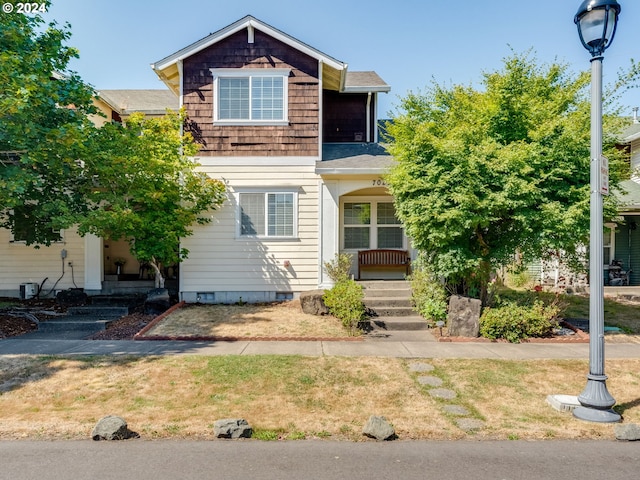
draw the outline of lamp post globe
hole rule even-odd
[[[590,202],[589,285],[589,372],[585,389],[577,398],[581,405],[573,410],[574,417],[587,421],[612,423],[621,421],[621,416],[612,409],[616,402],[607,390],[604,369],[604,284],[603,231],[603,194],[608,194],[608,189],[601,185],[602,171],[602,64],[604,50],[609,47],[614,37],[621,7],[616,0],[584,0],[574,18],[582,44],[591,54],[591,131]]]
[[[615,35],[618,17],[621,10],[621,7],[616,0],[584,0],[581,5],[574,19],[577,26],[581,42],[586,49],[594,56],[598,56],[602,55],[605,49],[609,47]]]

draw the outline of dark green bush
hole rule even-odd
[[[331,314],[340,319],[345,327],[352,334],[356,333],[359,323],[365,319],[365,307],[363,303],[364,293],[361,285],[350,279],[346,279],[336,283],[334,287],[328,291],[323,295],[323,299]]]
[[[492,308],[485,308],[480,319],[480,335],[487,338],[494,339],[502,338],[514,343],[518,343],[525,338],[550,336],[558,324],[558,317],[561,312],[561,306],[556,302],[546,305],[540,300],[536,300],[530,305],[519,305],[514,302],[508,302],[498,307]]]

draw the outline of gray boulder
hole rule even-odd
[[[475,337],[479,337],[479,320],[481,312],[481,300],[456,295],[452,295],[450,299],[447,319],[450,336]]]
[[[322,298],[326,290],[319,289],[303,292],[300,295],[300,301],[301,307],[304,313],[314,315],[325,315],[329,314],[329,310],[326,306]]]
[[[104,440],[122,440],[139,437],[138,434],[129,430],[126,422],[122,417],[110,415],[109,416],[103,417],[96,425],[93,430],[91,436],[94,441]]]
[[[371,416],[367,422],[363,429],[363,434],[368,437],[373,438],[380,441],[385,440],[392,440],[397,438],[393,426],[382,416]]]
[[[165,312],[171,305],[170,297],[168,289],[162,288],[154,289],[148,292],[144,305],[144,313],[150,315],[159,315]]]
[[[222,419],[214,422],[214,434],[216,438],[228,438],[232,439],[243,438],[251,438],[253,432],[252,429],[244,419]]]
[[[614,427],[615,436],[617,440],[632,441],[636,441],[640,440],[640,425],[636,424],[619,424]]]

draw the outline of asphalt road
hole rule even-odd
[[[347,479],[352,480],[398,479],[443,480],[543,480],[547,479],[616,480],[640,478],[640,442],[592,441],[550,441],[538,442],[508,441],[504,442],[482,441],[429,442],[425,441],[364,442],[360,443],[321,441],[265,442],[252,440],[244,441],[160,441],[132,440],[121,442],[81,441],[0,441],[0,479],[23,480],[111,479],[160,480],[222,479],[227,480]]]

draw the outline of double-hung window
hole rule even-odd
[[[239,237],[293,238],[297,236],[297,196],[295,192],[242,192],[238,194],[239,210]]]
[[[211,69],[214,79],[214,105],[213,109],[214,123],[219,124],[239,125],[246,124],[286,125],[288,121],[288,79],[291,69]]]
[[[343,214],[343,248],[349,250],[357,250],[374,248],[383,249],[404,249],[404,230],[397,216],[392,202],[384,201],[373,201],[366,199],[355,199],[344,203],[342,208]]]

